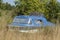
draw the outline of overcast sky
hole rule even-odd
[[[2,1],[7,2],[12,5],[16,5],[14,4],[14,0],[4,0]],[[60,3],[60,0],[58,0],[59,1]]]

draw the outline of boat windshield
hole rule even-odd
[[[15,18],[13,22],[24,24],[28,24],[29,19],[27,18],[16,18],[16,20]]]

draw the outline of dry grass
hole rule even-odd
[[[0,17],[0,40],[60,40],[60,28],[58,24],[56,27],[50,27],[52,28],[48,27],[44,28],[40,28],[40,32],[34,33],[23,33],[16,31],[12,31],[8,30],[7,32],[6,28],[7,30],[6,26],[7,28],[7,23],[11,21],[10,19],[12,19],[10,14],[7,14],[6,16],[6,12],[2,12],[5,13],[1,15],[4,15]],[[7,15],[8,15],[8,16],[7,17]]]
[[[0,40],[60,40],[60,27],[56,27],[54,28],[50,28],[46,29],[46,27],[44,30],[44,28],[39,31],[41,32],[33,33],[23,33],[16,31],[12,31],[8,30],[8,31],[4,29],[5,30],[0,30]]]

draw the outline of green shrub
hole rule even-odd
[[[0,11],[0,16],[2,16],[1,13]]]

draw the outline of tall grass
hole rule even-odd
[[[10,12],[6,11],[4,11],[3,10],[2,15],[0,18],[0,40],[60,40],[60,29],[59,25],[56,25],[56,27],[51,27],[41,28],[39,29],[40,31],[36,33],[23,33],[16,31],[12,31],[8,30],[7,32],[6,28],[7,30],[7,24],[11,22],[12,20],[11,14],[12,15],[10,10]]]

